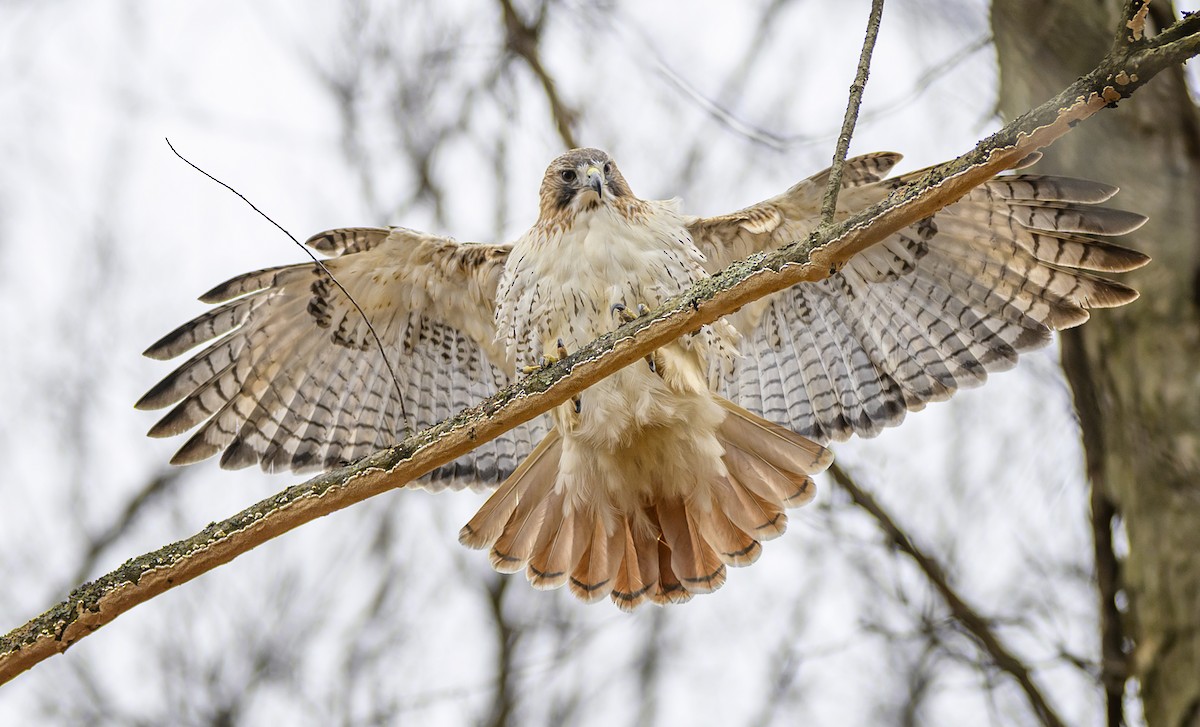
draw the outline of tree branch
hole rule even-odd
[[[840,189],[844,166],[857,120],[866,83],[868,78],[871,58],[881,22],[883,7],[883,0],[873,0],[855,77],[851,87],[842,127],[838,138],[821,209],[820,225],[828,225],[833,221]]]
[[[758,298],[802,282],[822,280],[857,253],[898,230],[919,221],[1069,131],[1070,127],[1129,95],[1160,71],[1196,54],[1200,45],[1200,15],[1182,19],[1177,43],[1158,44],[1150,50],[1142,41],[1123,46],[1053,99],[1037,107],[978,144],[973,151],[934,169],[917,182],[897,188],[887,199],[838,224],[773,252],[757,254],[707,279],[648,314],[603,337],[556,364],[520,380],[479,405],[412,436],[397,445],[283,491],[195,535],[133,559],[98,580],[75,589],[68,598],[0,639],[0,684],[70,646],[138,604],[213,569],[271,539],[312,520],[405,484],[565,401],[616,370],[640,360],[651,351]]]
[[[952,616],[982,647],[997,667],[1008,674],[1017,682],[1042,724],[1054,727],[1062,727],[1064,724],[1033,679],[1027,667],[1018,657],[1008,650],[991,628],[986,619],[964,600],[951,585],[939,562],[916,545],[883,507],[836,463],[829,470],[834,480],[850,495],[853,502],[873,517],[891,542],[914,561],[945,602]]]

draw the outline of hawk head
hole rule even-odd
[[[545,174],[540,191],[541,215],[543,219],[570,217],[581,211],[590,211],[630,197],[631,193],[627,184],[615,164],[606,152],[592,148],[581,148],[568,151],[554,160],[549,166]]]

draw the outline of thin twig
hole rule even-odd
[[[634,52],[646,54],[658,75],[673,89],[679,91],[683,98],[694,103],[715,122],[741,138],[776,151],[783,151],[797,144],[812,144],[822,141],[820,137],[804,134],[787,135],[770,130],[738,115],[732,107],[737,97],[732,95],[733,89],[744,90],[749,86],[745,81],[748,70],[762,56],[762,52],[767,46],[767,29],[771,28],[771,22],[784,3],[792,0],[774,0],[773,4],[763,13],[756,34],[746,45],[747,50],[735,70],[731,72],[717,92],[706,92],[660,53],[661,43],[638,23],[613,13],[612,29]],[[705,140],[699,137],[692,144],[693,148],[705,145]],[[694,153],[682,153],[683,157],[693,157]]]
[[[1150,53],[1139,43],[1120,54],[1108,56],[1054,98],[1033,109],[979,143],[972,151],[930,170],[923,178],[895,189],[888,198],[804,239],[734,264],[662,304],[659,308],[588,344],[557,363],[520,380],[481,403],[398,444],[283,491],[189,538],[129,560],[116,570],[76,589],[68,598],[0,638],[0,684],[7,681],[161,593],[212,570],[263,543],[315,519],[401,486],[560,404],[618,370],[644,358],[646,354],[757,299],[800,283],[822,280],[856,254],[905,227],[918,222],[1063,135],[1080,122],[1127,97],[1166,68],[1200,53],[1200,14],[1179,21],[1187,33],[1177,43],[1155,47]]]
[[[366,324],[378,347],[381,357],[392,379],[396,389],[401,416],[404,424],[403,433],[406,436],[411,433],[408,416],[405,409],[403,389],[379,336],[365,312],[347,290],[336,278],[324,263],[287,230],[260,209],[241,193],[228,184],[220,180],[181,155],[167,138],[166,142],[174,154],[194,169],[234,194],[245,202],[257,213],[281,231],[309,256],[341,291],[360,314]]]
[[[868,77],[871,58],[880,25],[884,0],[873,0],[855,79],[850,88],[850,95],[832,163],[821,212],[821,225],[828,225],[832,223],[840,190],[843,169],[859,112],[862,97]]]
[[[950,584],[947,576],[939,561],[917,546],[886,510],[843,469],[835,463],[829,470],[833,478],[850,496],[854,503],[873,517],[881,529],[897,548],[913,559],[928,580],[943,598],[952,615],[979,643],[997,666],[1016,680],[1042,724],[1054,727],[1062,727],[1064,723],[1051,706],[1034,680],[1027,666],[1002,643],[985,618],[965,601]]]
[[[859,114],[858,121],[866,125],[882,119],[889,119],[918,100],[937,84],[946,80],[949,71],[961,68],[966,61],[983,49],[992,47],[994,40],[990,33],[983,33],[936,62],[931,64],[904,89],[898,91],[892,87],[893,100],[874,104],[872,109]]]

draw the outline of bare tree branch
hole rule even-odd
[[[883,0],[873,0],[867,27],[854,81],[850,88],[850,94],[832,162],[821,211],[821,225],[829,225],[833,219],[841,186],[843,169],[859,111],[869,72],[871,58],[881,22]]]
[[[852,256],[903,227],[914,224],[1069,131],[1072,126],[1133,93],[1158,72],[1200,52],[1200,14],[1182,19],[1171,43],[1130,42],[1104,58],[1093,71],[1080,78],[1053,99],[1032,110],[977,145],[973,151],[933,169],[917,182],[897,188],[887,199],[838,224],[773,252],[754,255],[671,299],[652,312],[604,336],[556,364],[520,380],[479,405],[408,438],[397,445],[283,491],[195,535],[133,559],[94,582],[79,587],[65,600],[0,639],[0,684],[64,649],[138,604],[229,561],[264,542],[307,522],[405,484],[578,394],[601,379],[671,341],[758,298],[802,282],[824,279]]]
[[[885,509],[844,470],[835,463],[829,470],[835,481],[848,492],[854,503],[871,515],[897,548],[912,558],[946,603],[952,615],[979,643],[998,667],[1016,680],[1042,724],[1054,727],[1061,727],[1065,724],[1057,714],[1033,679],[1027,666],[1002,643],[985,618],[966,602],[951,585],[940,563],[915,544]]]

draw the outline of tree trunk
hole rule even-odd
[[[1131,103],[1099,116],[1052,146],[1034,171],[1080,176],[1123,186],[1115,205],[1151,216],[1148,225],[1130,236],[1131,244],[1153,256],[1153,263],[1125,279],[1142,292],[1142,299],[1127,307],[1097,312],[1088,324],[1063,336],[1063,360],[1080,415],[1093,493],[1103,644],[1102,679],[1109,698],[1109,725],[1122,722],[1122,695],[1127,677],[1137,680],[1148,724],[1174,727],[1200,724],[1200,124],[1180,71],[1162,73]],[[1109,46],[1120,4],[1109,0],[995,0],[991,17],[1000,66],[999,109],[1009,115],[1044,99],[1083,72]],[[1129,546],[1118,563],[1111,555],[1114,528],[1119,552],[1123,530]],[[1151,13],[1161,24],[1173,12],[1165,4]]]

